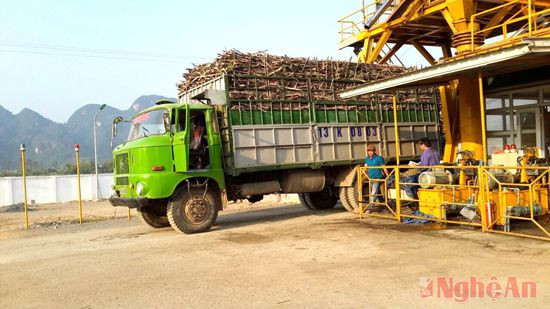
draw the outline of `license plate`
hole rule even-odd
[[[127,191],[126,192],[126,188],[121,188],[119,191],[121,196],[122,196],[126,195]]]

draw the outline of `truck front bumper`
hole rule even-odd
[[[145,198],[123,198],[116,196],[112,196],[108,199],[112,206],[122,206],[130,208],[140,208],[148,206],[149,202],[149,199]]]

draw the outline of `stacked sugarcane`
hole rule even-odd
[[[373,80],[386,78],[404,73],[411,69],[393,65],[361,64],[350,61],[323,60],[271,55],[265,52],[249,53],[243,53],[236,50],[230,50],[222,53],[212,62],[195,66],[183,74],[183,81],[178,85],[179,91],[183,93],[191,89],[222,75],[228,76],[229,90],[230,99],[249,102],[250,108],[261,110],[265,108],[261,102],[267,101],[274,102],[329,101],[345,101],[339,98],[338,93]],[[398,102],[403,103],[434,102],[434,92],[432,88],[428,88],[415,91],[403,92],[398,93]],[[389,103],[392,99],[390,95],[378,94],[380,95],[367,95],[351,99],[355,101],[378,103]],[[298,109],[307,108],[307,104],[284,104],[287,108]],[[400,104],[400,109],[417,109],[417,104]]]

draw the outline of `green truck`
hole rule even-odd
[[[264,195],[276,193],[297,193],[303,206],[314,211],[333,208],[339,201],[349,212],[358,209],[355,185],[355,166],[363,162],[368,144],[375,144],[382,155],[390,161],[395,157],[395,143],[392,102],[388,97],[378,96],[342,102],[334,90],[358,85],[360,81],[330,80],[329,99],[319,100],[311,86],[311,80],[281,75],[254,75],[227,73],[180,93],[178,102],[162,102],[137,114],[133,119],[128,140],[114,149],[114,193],[110,199],[111,205],[137,208],[141,221],[154,228],[171,227],[182,233],[194,233],[208,231],[215,222],[219,212],[227,207],[228,202],[246,199],[252,202],[260,201]],[[436,145],[440,144],[437,99],[433,91],[423,94],[423,99],[410,102],[419,93],[412,91],[407,96],[408,102],[398,102],[398,117],[402,158],[415,159],[420,153],[414,141],[426,136]],[[280,88],[276,95],[265,95],[267,85]],[[113,122],[113,133],[119,121],[120,117]],[[289,88],[290,82],[303,86]],[[299,91],[300,95],[291,95],[290,91]],[[247,95],[241,95],[245,88]]]

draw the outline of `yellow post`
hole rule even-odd
[[[484,162],[483,164],[487,165],[488,159],[487,148],[486,125],[486,109],[484,96],[483,81],[483,76],[481,72],[481,70],[478,74],[479,92],[481,120],[481,126],[483,154],[483,158]]]
[[[362,170],[360,166],[359,165],[356,169],[357,173],[357,183],[358,187],[357,188],[358,192],[359,210],[359,219],[362,219],[363,217],[363,187]]]
[[[532,36],[532,23],[533,25],[532,16],[532,0],[528,0],[528,25],[529,29],[528,30],[529,36]]]
[[[478,167],[477,169],[478,175],[478,184],[479,188],[478,195],[479,208],[480,212],[481,224],[482,232],[486,232],[487,228],[486,219],[486,204],[488,200],[489,202],[489,197],[485,195],[488,194],[489,190],[485,190],[485,171],[482,167]]]
[[[400,161],[400,151],[399,136],[397,120],[397,100],[395,92],[393,98],[393,109],[394,127],[396,155],[396,159],[397,167],[395,173],[395,177],[396,199],[396,216],[398,221],[401,222],[401,202],[400,197],[401,199],[400,176],[400,167],[399,169]]]
[[[79,163],[79,144],[75,144],[76,165],[77,178],[78,186],[78,196],[79,216],[79,221],[81,225],[83,221],[82,209],[81,190],[80,172]]]
[[[28,217],[27,196],[26,183],[25,162],[25,145],[21,143],[20,150],[21,154],[22,170],[23,185],[24,199],[24,211],[25,229],[28,229],[29,225],[28,221]]]
[[[396,150],[396,159],[397,165],[400,165],[400,155],[399,136],[397,120],[397,99],[395,94],[394,93],[393,100],[393,111],[395,140]]]

